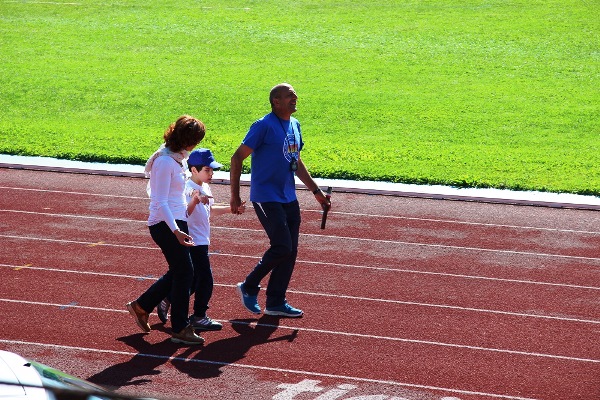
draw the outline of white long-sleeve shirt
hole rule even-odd
[[[172,231],[178,229],[175,220],[187,220],[186,215],[187,204],[184,190],[185,186],[186,176],[183,166],[169,156],[160,156],[155,159],[152,166],[150,177],[150,199],[148,223],[149,226],[165,221]]]

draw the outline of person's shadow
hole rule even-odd
[[[279,318],[266,315],[262,315],[260,319],[240,319],[230,320],[233,330],[239,334],[229,338],[207,343],[191,358],[186,357],[194,352],[193,348],[183,353],[171,362],[173,366],[195,379],[205,379],[219,376],[222,372],[221,368],[244,358],[247,352],[254,346],[277,341],[293,341],[297,336],[299,330],[294,330],[288,334],[275,337],[270,337],[279,327]]]
[[[244,358],[248,350],[254,346],[270,342],[283,340],[292,341],[296,338],[298,331],[294,330],[289,334],[273,338],[270,337],[279,327],[279,318],[264,315],[259,319],[251,319],[231,320],[232,328],[239,335],[198,346],[191,346],[176,357],[171,358],[182,349],[182,345],[172,343],[168,336],[164,341],[154,344],[149,343],[144,340],[144,334],[138,333],[116,339],[135,349],[138,353],[127,361],[113,365],[91,376],[87,380],[112,390],[117,390],[121,387],[143,385],[152,379],[139,377],[161,374],[158,367],[168,362],[181,371],[193,378],[202,379],[220,376],[222,367]],[[161,324],[156,324],[152,326],[153,331],[171,332]],[[192,358],[187,358],[195,353]]]
[[[161,372],[157,369],[160,365],[167,363],[173,355],[181,349],[180,345],[175,344],[170,341],[170,334],[164,341],[154,344],[149,343],[144,340],[145,333],[137,333],[127,336],[120,337],[116,339],[135,349],[138,353],[127,361],[113,365],[87,378],[90,382],[98,384],[111,390],[115,390],[127,386],[137,386],[152,381],[147,378],[137,378],[149,375],[156,375]],[[152,326],[153,330],[165,332],[167,331],[162,324],[156,324]]]

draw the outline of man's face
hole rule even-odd
[[[280,90],[279,95],[275,99],[275,104],[279,110],[284,111],[290,114],[296,112],[296,105],[298,97],[294,89],[290,86]]]

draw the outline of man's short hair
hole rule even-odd
[[[269,101],[272,106],[273,104],[273,99],[279,96],[280,93],[282,89],[286,88],[290,88],[292,87],[290,84],[286,83],[280,83],[272,88],[270,92]]]

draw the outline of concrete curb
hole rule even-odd
[[[435,185],[418,185],[383,182],[334,180],[318,178],[314,180],[322,187],[331,186],[335,192],[344,192],[437,199],[495,203],[589,210],[600,210],[600,197],[577,195],[565,193],[551,193],[528,191],[519,192],[506,190],[492,189],[457,188]],[[5,155],[0,155],[0,168],[21,169],[120,176],[144,178],[143,167],[135,165],[96,163],[62,160],[46,157],[32,157]],[[229,172],[216,171],[213,179],[215,183],[229,184]],[[250,181],[249,175],[242,175],[242,184],[248,185]],[[297,179],[297,185],[299,189],[305,188]]]

